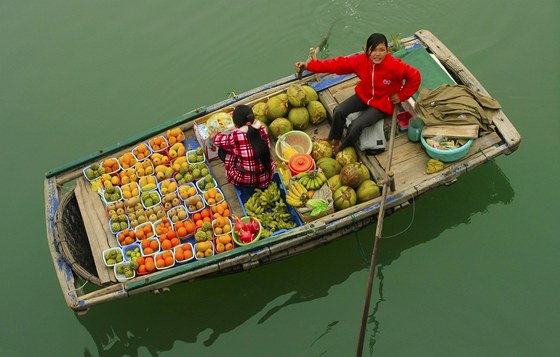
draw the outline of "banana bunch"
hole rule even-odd
[[[262,213],[266,210],[272,208],[277,201],[281,201],[281,196],[279,187],[277,182],[273,181],[267,188],[263,190],[259,188],[256,188],[253,194],[247,201],[244,205],[246,211],[249,216],[257,216]]]
[[[304,206],[307,200],[308,196],[308,190],[300,182],[296,180],[289,186],[287,195],[286,196],[286,202],[294,207],[300,207]]]
[[[434,173],[440,171],[444,168],[444,164],[442,161],[435,159],[430,159],[427,164],[427,167],[425,172],[428,174]]]
[[[296,181],[303,185],[307,190],[316,190],[321,188],[323,184],[328,180],[325,175],[322,171],[318,172],[313,170],[314,171],[303,172],[296,175]]]

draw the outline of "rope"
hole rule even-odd
[[[387,236],[382,236],[382,238],[390,238],[398,236],[406,232],[412,225],[414,221],[415,217],[415,196],[413,196],[412,199],[412,216],[411,220],[409,224],[405,229],[398,233],[393,235]]]
[[[79,287],[75,289],[71,289],[66,292],[66,294],[69,294],[74,292],[78,290],[80,290],[88,284],[90,282],[87,280],[85,280],[84,284],[83,284]]]

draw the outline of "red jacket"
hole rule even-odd
[[[361,98],[363,102],[388,114],[392,114],[394,106],[390,100],[392,94],[397,93],[401,101],[405,101],[411,97],[419,88],[421,81],[420,73],[417,69],[388,54],[380,64],[374,64],[370,58],[364,53],[357,54],[322,60],[311,60],[307,66],[307,70],[314,72],[322,72],[340,74],[350,74],[355,73],[361,81],[356,85],[355,90],[356,94]]]

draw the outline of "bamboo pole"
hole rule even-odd
[[[371,298],[371,294],[373,283],[375,276],[375,268],[377,255],[382,229],[385,210],[385,204],[389,188],[390,186],[393,191],[395,189],[394,184],[393,174],[391,170],[391,163],[392,159],[397,117],[397,104],[395,106],[392,117],[389,150],[385,172],[385,178],[383,182],[381,205],[379,211],[376,229],[374,245],[369,271],[368,286],[367,284],[366,295],[362,317],[356,356],[361,357],[362,355],[365,332],[365,328],[369,311],[369,307]]]

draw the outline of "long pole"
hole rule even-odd
[[[381,204],[378,215],[374,245],[370,264],[368,282],[366,292],[366,297],[364,303],[364,307],[361,322],[360,332],[356,355],[358,357],[362,357],[364,339],[368,316],[373,283],[375,276],[375,269],[382,229],[385,210],[385,205],[389,187],[389,185],[394,188],[391,166],[394,145],[394,141],[397,118],[397,105],[395,105],[394,111],[392,117],[391,129],[387,164],[385,168],[385,176],[382,188],[382,197]]]

